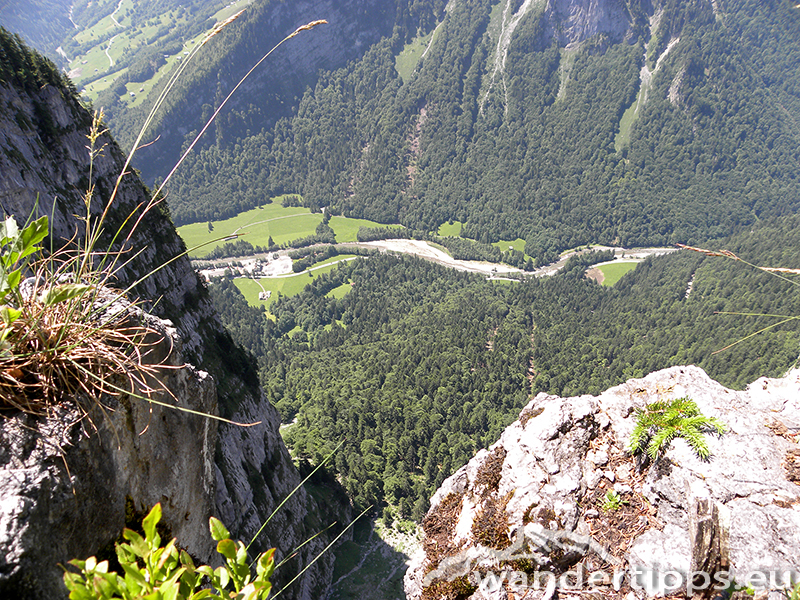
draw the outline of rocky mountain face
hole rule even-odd
[[[184,423],[172,435],[197,439],[173,446],[160,428],[150,428],[145,435],[128,440],[131,447],[147,446],[153,451],[147,460],[135,458],[87,459],[89,466],[101,464],[103,469],[86,482],[78,481],[64,469],[74,466],[54,459],[59,453],[34,435],[23,442],[14,431],[48,429],[54,438],[102,453],[112,452],[107,431],[84,440],[70,420],[74,415],[66,407],[60,421],[49,425],[17,414],[18,424],[5,423],[9,445],[2,459],[6,469],[0,474],[4,486],[38,462],[47,474],[29,479],[31,487],[18,493],[22,504],[3,503],[4,532],[40,531],[50,536],[29,552],[38,552],[53,544],[62,563],[72,557],[69,552],[93,553],[119,535],[119,497],[128,494],[135,511],[146,511],[157,499],[186,511],[187,521],[173,531],[199,541],[207,535],[207,514],[222,516],[234,537],[249,541],[273,510],[301,481],[279,436],[277,414],[262,397],[251,358],[235,346],[216,315],[206,290],[183,253],[185,248],[163,208],[144,209],[151,195],[134,173],[124,177],[107,218],[101,243],[122,251],[122,265],[111,284],[123,289],[137,282],[129,294],[174,329],[180,342],[176,357],[210,373],[216,383],[216,393],[208,376],[198,371],[178,402],[247,423],[260,423],[252,428],[222,425],[199,418],[173,417]],[[90,183],[95,186],[90,208],[93,219],[102,214],[123,165],[123,155],[109,134],[100,135],[95,148],[102,148],[90,171],[87,136],[92,117],[45,66],[44,74],[10,75],[0,80],[0,208],[23,223],[31,214],[51,216],[51,237],[54,248],[82,232],[79,215],[85,215],[84,195]],[[329,505],[324,512],[302,488],[268,526],[251,550],[260,551],[275,546],[283,558],[331,522],[338,509]],[[44,508],[56,502],[73,504],[90,520],[93,513],[78,498],[105,498],[110,487],[117,491],[114,518],[105,519],[94,530]],[[333,556],[322,557],[286,594],[298,598],[317,598],[329,583]],[[7,581],[38,575],[37,569],[21,575],[19,570],[49,557],[16,559],[13,536],[3,545],[0,590]],[[321,537],[306,545],[274,576],[278,589],[318,555],[326,542]],[[32,62],[39,60],[7,36],[2,36],[3,73],[26,72],[9,61]],[[156,462],[183,466],[157,476],[139,467]],[[140,417],[137,407],[132,417],[136,433],[142,431],[147,417]],[[71,485],[76,491],[76,498],[68,498]],[[207,548],[196,542],[201,557]],[[124,446],[114,456],[126,454]]]
[[[546,30],[550,39],[555,38],[560,46],[569,47],[582,42],[598,34],[605,34],[614,42],[619,42],[627,37],[631,43],[637,21],[642,17],[632,12],[629,3],[618,0],[548,0],[545,13]]]
[[[754,588],[760,598],[784,585],[800,560],[800,482],[797,437],[800,432],[800,371],[795,370],[782,379],[759,379],[742,392],[727,389],[710,379],[699,367],[672,367],[615,387],[598,396],[561,398],[539,393],[491,448],[484,450],[444,482],[433,498],[431,508],[424,520],[424,547],[405,577],[408,599],[443,597],[518,598],[528,592],[549,597],[558,589],[602,592],[603,597],[638,598],[659,594],[682,593],[697,597],[711,597],[732,584]],[[723,436],[705,435],[712,455],[705,462],[678,436],[656,461],[635,458],[626,450],[637,419],[636,411],[655,401],[670,401],[685,397],[693,399],[704,416],[720,418],[729,428]]]

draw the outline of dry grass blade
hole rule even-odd
[[[156,400],[153,393],[162,391],[171,396],[157,375],[163,364],[152,364],[149,358],[150,346],[161,343],[163,335],[144,324],[133,324],[131,317],[137,309],[124,297],[132,288],[184,254],[172,258],[149,272],[122,292],[109,290],[107,286],[124,266],[134,258],[129,255],[129,241],[145,215],[162,200],[163,187],[231,97],[257,67],[288,39],[328,21],[316,20],[298,28],[278,43],[257,62],[230,92],[150,199],[130,212],[113,235],[106,251],[95,251],[124,176],[149,124],[169,91],[198,49],[244,12],[240,11],[218,25],[192,52],[173,75],[153,106],[117,178],[112,191],[99,216],[92,218],[92,204],[95,192],[93,172],[94,162],[104,151],[100,141],[105,132],[102,111],[96,113],[88,135],[89,167],[89,185],[83,199],[86,216],[82,218],[84,230],[82,236],[77,232],[53,257],[36,261],[27,258],[42,249],[38,245],[47,234],[47,219],[43,216],[21,232],[11,217],[3,223],[0,240],[0,411],[17,410],[44,416],[57,404],[68,398],[89,397],[104,411],[103,397],[130,395],[156,404],[238,425],[242,424]],[[23,295],[19,289],[22,272],[34,273],[33,282]],[[120,301],[126,308],[113,312]],[[133,225],[125,235],[129,221]],[[58,288],[71,288],[63,293]]]
[[[765,267],[752,264],[742,259],[732,252],[727,250],[714,251],[682,244],[676,244],[680,249],[685,249],[704,254],[708,256],[729,258],[733,260],[742,262],[754,268],[770,273],[800,274],[800,269],[787,268],[781,267]]]
[[[204,126],[163,181],[154,194],[154,198],[158,196],[185,159],[192,150],[208,128],[213,123],[220,112],[226,104],[239,88],[249,77],[271,54],[285,42],[294,37],[303,31],[309,30],[321,24],[327,24],[327,20],[316,20],[300,27],[284,38],[269,50],[239,81],[220,104]]]
[[[797,286],[800,282],[784,276],[783,274],[800,274],[800,269],[787,268],[781,267],[767,267],[756,265],[742,259],[732,252],[727,250],[714,251],[682,244],[676,244],[679,248],[701,253],[708,256],[717,257],[725,257],[745,264],[753,268],[760,270],[791,284]],[[800,315],[795,316],[753,313],[742,313],[722,311],[716,314],[722,314],[757,317],[782,318],[782,321],[769,325],[730,344],[713,352],[712,355],[723,352],[740,343],[768,330],[800,318]]]

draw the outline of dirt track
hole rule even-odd
[[[483,274],[489,277],[497,274],[524,273],[519,269],[506,265],[480,261],[471,261],[457,260],[441,250],[423,241],[417,240],[397,239],[395,240],[386,240],[348,244],[347,245],[416,255],[421,258],[459,270]]]

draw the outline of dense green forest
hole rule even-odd
[[[223,281],[211,287],[215,302],[234,338],[258,358],[262,385],[287,424],[296,419],[284,437],[297,457],[317,462],[341,440],[347,440],[334,465],[356,503],[388,505],[403,515],[420,519],[435,488],[480,448],[492,443],[533,395],[539,391],[567,395],[599,392],[630,377],[677,364],[697,364],[727,386],[741,387],[761,375],[778,375],[797,360],[800,337],[794,324],[778,326],[718,354],[712,353],[778,320],[720,314],[725,312],[800,315],[800,299],[793,284],[729,259],[683,251],[669,256],[648,259],[611,289],[602,287],[582,276],[586,265],[576,263],[560,275],[517,282],[492,282],[415,259],[383,255],[353,261],[313,281],[298,297],[282,298],[270,308],[276,320],[248,305],[232,283]],[[722,244],[742,257],[760,264],[800,267],[800,217],[788,217],[765,223]],[[327,293],[345,283],[352,289],[340,300]],[[587,263],[602,256],[585,255]]]
[[[324,74],[302,97],[295,114],[245,138],[210,145],[193,157],[172,188],[173,215],[178,223],[216,218],[253,206],[278,193],[297,192],[312,207],[430,231],[450,218],[464,222],[463,235],[484,242],[521,237],[527,240],[526,252],[540,264],[552,260],[557,251],[589,242],[630,246],[694,242],[743,230],[761,219],[796,212],[800,201],[800,53],[800,12],[788,1],[731,0],[719,16],[706,1],[656,3],[664,12],[658,29],[650,35],[644,7],[632,2],[633,23],[625,40],[601,33],[568,50],[549,37],[550,16],[541,10],[528,12],[515,29],[502,74],[494,74],[498,3],[491,0],[467,0],[450,9],[425,57],[407,82],[398,77],[394,62],[402,38],[387,37],[345,68]],[[630,130],[630,140],[617,151],[615,142],[624,112],[636,101],[646,46],[651,70],[671,39],[678,39],[652,77],[646,100]]]

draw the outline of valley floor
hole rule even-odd
[[[337,244],[337,248],[344,251],[348,248],[357,247],[411,255],[458,270],[483,274],[490,279],[507,279],[502,276],[525,274],[522,270],[503,264],[480,261],[457,260],[442,250],[425,241],[408,239],[391,239],[378,241]],[[206,279],[221,276],[225,268],[234,263],[241,262],[246,272],[249,264],[255,261],[262,261],[266,263],[265,277],[283,277],[292,274],[291,261],[287,255],[292,250],[281,250],[276,252],[211,260],[194,260],[195,266]],[[572,256],[593,251],[613,250],[615,254],[614,262],[640,262],[651,256],[658,256],[677,251],[677,248],[661,247],[631,249],[604,246],[594,246],[590,248],[569,252],[560,257],[558,261],[537,269],[529,274],[533,276],[551,276],[560,271]]]

